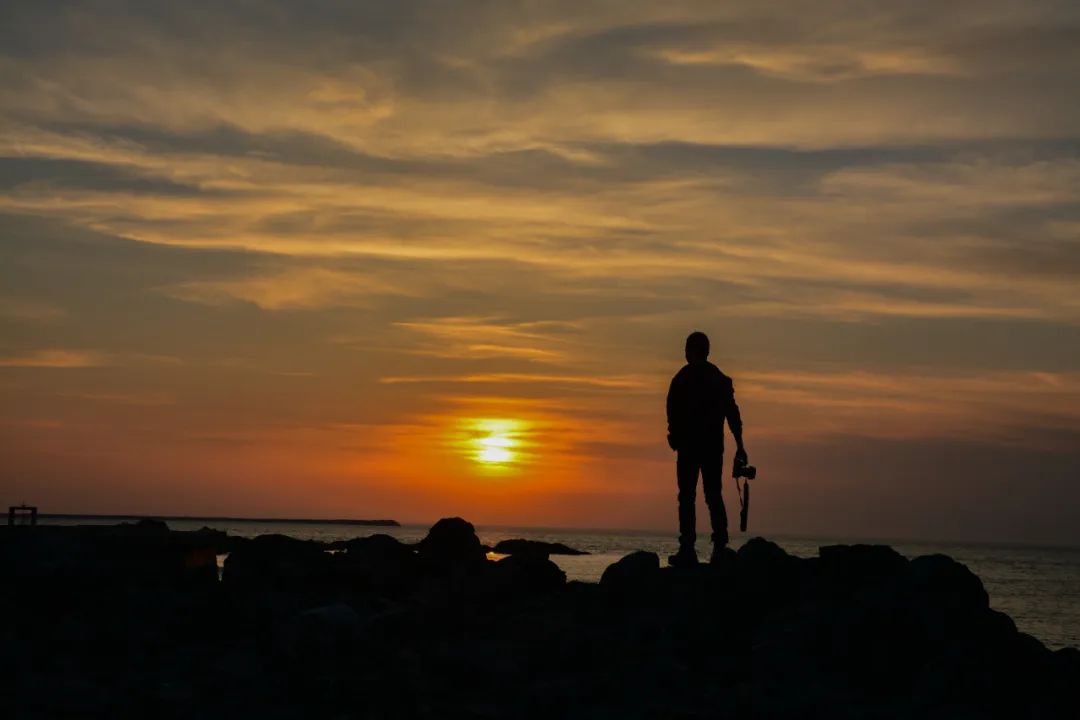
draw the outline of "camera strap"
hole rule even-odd
[[[733,475],[740,502],[740,531],[745,532],[747,528],[749,504],[749,480],[745,478],[740,486],[738,475]]]

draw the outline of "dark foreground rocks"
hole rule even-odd
[[[88,529],[38,527],[0,530],[0,639],[5,717],[322,718],[1075,718],[1080,684],[1080,653],[1073,649],[1051,652],[990,607],[983,585],[967,568],[941,555],[908,560],[884,546],[832,546],[813,559],[796,559],[771,542],[754,538],[717,567],[663,568],[655,553],[637,552],[610,566],[599,584],[570,583],[544,552],[520,551],[497,563],[488,561],[470,523],[457,518],[440,521],[416,548],[381,534],[327,546],[275,535],[240,541],[212,532],[178,534],[159,524]],[[231,551],[219,583],[213,558],[225,548]]]

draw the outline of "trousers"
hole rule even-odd
[[[723,457],[723,450],[710,448],[679,448],[677,455],[678,508],[681,548],[693,549],[696,541],[696,490],[698,475],[701,476],[703,491],[710,516],[713,544],[717,546],[725,545],[729,542],[727,515],[721,492]]]

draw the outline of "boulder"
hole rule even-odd
[[[416,552],[412,547],[391,536],[382,533],[364,537],[360,537],[345,541],[340,547],[352,561],[374,566],[390,563],[396,564],[416,559]]]
[[[490,573],[496,587],[501,592],[544,593],[562,589],[566,583],[565,572],[545,556],[527,553],[510,556],[491,565]]]
[[[819,571],[822,578],[838,590],[845,590],[902,574],[907,568],[908,561],[894,549],[885,545],[856,544],[819,547]]]
[[[605,569],[600,582],[601,586],[616,591],[621,591],[646,588],[652,586],[659,578],[660,564],[658,555],[654,552],[636,551],[622,558]]]
[[[230,547],[228,534],[225,531],[213,529],[205,526],[195,531],[179,533],[174,531],[174,534],[185,536],[190,543],[213,547],[216,553],[220,554],[229,552]]]
[[[225,542],[225,546],[221,551],[225,553],[231,553],[250,544],[253,540],[253,538],[233,535],[228,535]]]
[[[130,527],[131,529],[140,533],[151,534],[163,534],[169,532],[169,528],[166,522],[157,519],[149,518],[143,518],[132,524],[124,523],[119,527]]]
[[[576,556],[589,554],[589,553],[569,547],[561,543],[554,543],[522,539],[509,539],[500,541],[494,546],[493,551],[500,554],[513,555],[531,554],[545,557],[551,554]]]
[[[446,570],[474,570],[482,568],[488,560],[472,524],[458,517],[440,519],[417,546],[420,558],[431,565]]]
[[[734,572],[738,563],[738,555],[737,551],[729,546],[724,546],[718,551],[712,553],[709,561],[709,565],[714,571],[726,574],[730,574]]]
[[[964,694],[954,695],[942,690],[923,668],[933,662],[936,675],[950,678],[946,685],[968,682],[970,659],[1012,653],[1016,628],[1006,616],[990,611],[983,586],[965,567],[943,556],[925,557],[909,563],[889,547],[860,545],[822,548],[817,598],[823,602],[815,617],[817,649],[830,666],[843,668],[860,686],[881,694],[909,693],[917,686],[921,703],[930,704],[963,699]]]
[[[989,608],[989,598],[980,579],[964,565],[944,555],[936,554],[916,558],[910,562],[911,583],[915,590],[926,597],[926,601],[944,609],[957,610],[981,610]]]
[[[14,588],[52,581],[79,580],[102,581],[115,579],[111,576],[121,568],[115,563],[100,564],[97,552],[68,528],[56,529],[48,527],[38,528],[13,527],[0,529],[0,571],[8,588]]]
[[[343,543],[344,551],[333,556],[333,562],[338,571],[353,580],[358,580],[369,589],[388,595],[399,596],[406,594],[415,587],[422,563],[413,548],[388,535],[376,534],[371,536],[349,540]]]
[[[331,605],[312,608],[300,612],[283,625],[276,639],[278,650],[294,661],[309,665],[327,665],[353,649],[361,631],[361,618],[354,608],[344,603],[336,603]]]
[[[296,589],[326,577],[331,558],[322,550],[321,544],[294,539],[280,534],[260,535],[233,550],[225,560],[222,580],[225,587],[232,589]]]
[[[1080,649],[1073,647],[1065,647],[1057,650],[1054,654],[1062,668],[1070,669],[1078,674],[1076,675],[1080,678]]]
[[[776,544],[759,537],[755,537],[746,542],[737,552],[737,590],[756,613],[797,600],[799,591],[799,560],[790,555]]]
[[[110,526],[46,526],[30,528],[13,528],[3,534],[0,543],[0,569],[8,581],[35,584],[51,584],[63,586],[67,592],[96,592],[131,586],[164,586],[189,587],[215,584],[217,579],[216,557],[212,549],[203,543],[189,542],[157,524],[140,527],[133,523]]]
[[[776,544],[760,537],[754,537],[742,545],[737,552],[740,568],[746,571],[766,572],[778,572],[786,570],[794,558]]]
[[[902,605],[903,614],[911,617],[914,626],[908,636],[919,638],[920,647],[911,649],[911,653],[951,652],[961,657],[969,653],[1000,652],[1017,634],[1015,624],[1008,616],[990,609],[988,596],[979,579],[963,565],[943,555],[917,557],[909,564],[908,571],[900,582],[884,587],[880,592],[888,595],[892,605]]]

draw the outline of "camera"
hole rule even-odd
[[[736,462],[733,465],[733,477],[737,478],[754,479],[756,478],[756,467],[752,465]]]
[[[739,496],[741,508],[740,509],[740,529],[743,533],[747,530],[750,499],[750,486],[748,481],[756,478],[756,467],[746,463],[742,456],[737,456],[733,464],[732,473]],[[738,482],[740,478],[744,480],[741,487]]]

